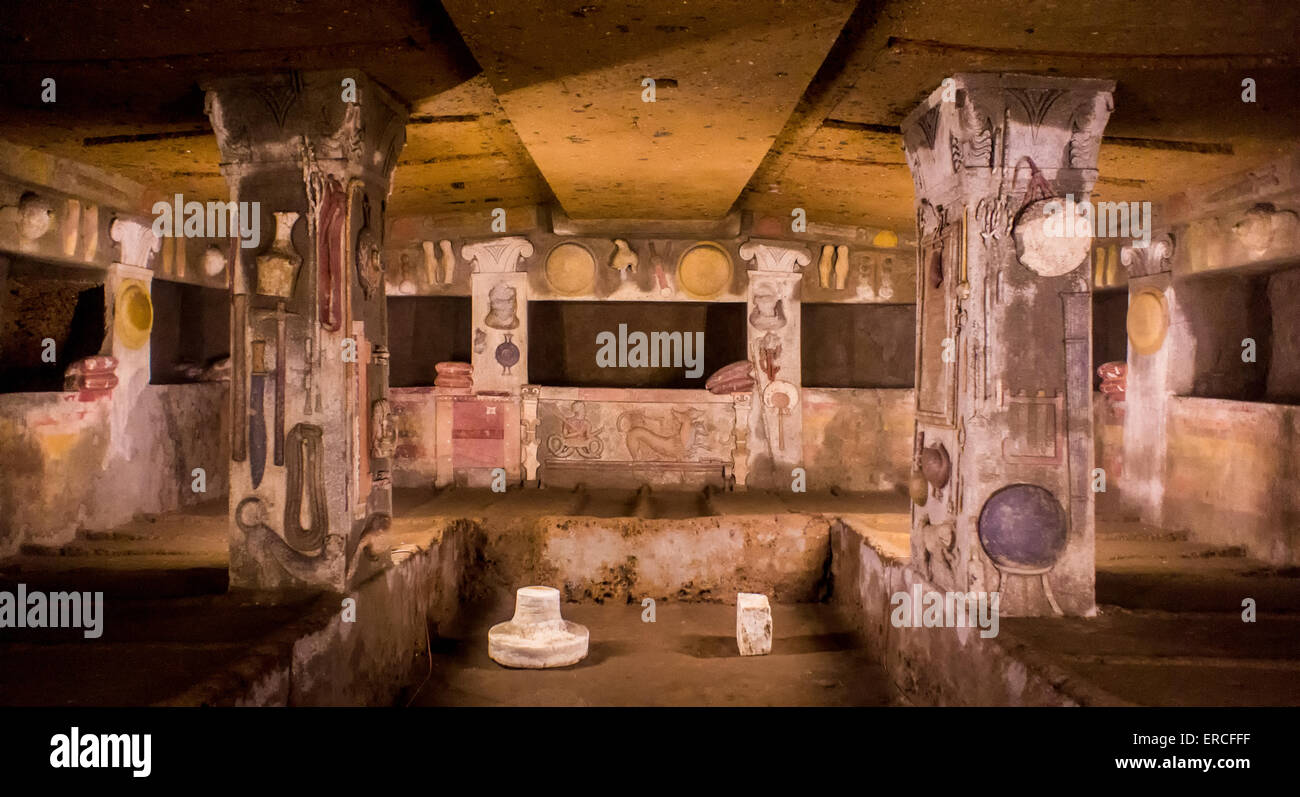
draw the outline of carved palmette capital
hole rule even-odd
[[[754,269],[760,271],[795,273],[811,262],[811,255],[806,247],[793,246],[785,242],[751,239],[739,247],[739,253],[742,258],[754,262]]]
[[[1077,192],[1088,192],[1095,178],[1098,148],[1113,105],[1114,81],[1007,74],[959,73],[947,78],[902,124],[904,144],[915,185],[918,205],[923,198],[936,206],[953,205],[962,194],[963,183],[970,194],[993,181],[1015,191],[1025,189],[1030,172],[1029,162],[1051,182],[1062,177],[1061,188]]]
[[[510,236],[471,243],[464,245],[461,251],[461,257],[472,264],[474,273],[503,273],[516,271],[520,260],[530,257],[534,251],[534,246],[528,238],[521,236]]]
[[[119,218],[113,220],[110,226],[110,238],[119,244],[119,256],[117,262],[136,267],[147,268],[152,255],[161,249],[161,240],[153,231],[150,225],[133,219]]]
[[[404,144],[407,111],[379,85],[360,72],[341,71],[294,71],[224,77],[205,82],[205,109],[216,136],[224,168],[283,162],[300,162],[307,149],[316,161],[352,175],[388,182]]]
[[[1130,278],[1150,275],[1170,270],[1170,265],[1174,252],[1174,238],[1167,233],[1155,237],[1144,245],[1140,242],[1135,242],[1120,248],[1120,260],[1128,272]]]

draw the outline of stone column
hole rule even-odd
[[[793,468],[802,466],[801,348],[801,268],[812,261],[807,249],[776,241],[749,240],[739,248],[741,257],[754,263],[748,274],[747,307],[748,358],[754,363],[757,382],[750,417],[750,435],[747,442],[751,458],[746,482],[759,487],[790,488]]]
[[[206,84],[208,112],[221,150],[223,170],[245,227],[261,232],[253,248],[239,248],[232,269],[232,422],[230,586],[270,590],[301,588],[344,591],[361,579],[373,562],[364,536],[389,521],[394,434],[387,401],[387,342],[385,288],[381,261],[385,203],[394,166],[405,140],[405,110],[365,75],[343,71],[281,74],[223,79]]]
[[[936,90],[903,124],[905,147],[915,186],[918,238],[918,290],[916,396],[916,469],[913,484],[912,545],[914,567],[939,590],[999,592],[1003,615],[1093,614],[1095,585],[1092,471],[1090,223],[1077,208],[1090,199],[1101,136],[1112,106],[1111,81],[960,73]]]

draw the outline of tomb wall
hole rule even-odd
[[[1243,548],[1246,553],[1279,567],[1300,564],[1300,409],[1299,405],[1300,341],[1294,309],[1300,262],[1300,151],[1258,168],[1185,191],[1164,204],[1155,241],[1167,242],[1167,248],[1142,252],[1124,247],[1131,306],[1141,299],[1149,328],[1160,332],[1143,352],[1134,344],[1131,309],[1126,400],[1100,412],[1122,426],[1122,442],[1115,439],[1113,423],[1097,426],[1098,466],[1107,469],[1107,497],[1101,509],[1188,533],[1195,541]]]
[[[223,382],[165,385],[150,384],[150,347],[153,330],[152,278],[178,280],[184,251],[193,250],[195,264],[211,242],[204,239],[156,239],[147,221],[151,195],[140,185],[113,173],[0,141],[0,287],[3,291],[3,374],[7,392],[0,393],[0,549],[0,557],[17,553],[24,544],[59,545],[70,541],[79,529],[108,530],[139,515],[165,512],[226,494],[228,386]],[[225,273],[189,269],[189,281],[210,287],[225,287]]]
[[[0,555],[14,554],[25,543],[58,544],[70,541],[79,528],[106,531],[141,514],[162,513],[226,494],[227,439],[228,417],[226,383],[198,383],[182,385],[148,385],[133,399],[123,427],[113,428],[114,399],[111,395],[84,402],[76,391],[0,394],[0,528]],[[204,469],[206,493],[193,492],[194,468]]]
[[[903,359],[892,350],[902,317],[910,337],[915,296],[914,246],[888,231],[807,222],[806,227],[763,214],[734,213],[718,222],[574,221],[557,209],[539,208],[528,214],[513,208],[503,219],[509,234],[487,239],[488,213],[449,214],[438,218],[396,218],[388,225],[386,282],[390,297],[473,297],[470,329],[443,330],[472,344],[470,388],[395,387],[391,392],[398,435],[393,484],[404,487],[452,484],[487,486],[493,467],[505,468],[510,480],[561,485],[637,486],[642,483],[693,489],[706,484],[789,488],[794,467],[805,467],[809,489],[877,490],[898,488],[906,481],[911,455],[904,431],[912,426],[911,348]],[[594,309],[583,314],[540,313],[534,319],[567,319],[578,325],[584,342],[600,329],[613,333],[627,319],[648,317],[671,333],[688,322],[708,327],[705,348],[710,352],[734,314],[705,317],[689,309],[694,304],[741,303],[747,322],[735,325],[743,357],[756,364],[753,391],[715,395],[699,389],[663,389],[663,368],[647,368],[645,382],[637,383],[637,370],[591,385],[597,362],[556,369],[545,358],[592,355],[568,341],[574,331],[528,321],[530,302],[585,303]],[[803,300],[829,305],[878,305],[898,312],[848,319],[861,328],[859,338],[802,340],[800,318]],[[831,343],[839,346],[840,358],[821,371],[836,384],[866,383],[855,387],[804,386],[800,372]],[[592,439],[574,448],[559,433],[566,418],[568,431],[590,429]],[[518,360],[504,365],[493,356],[512,343],[519,348]],[[567,374],[567,386],[534,377],[551,372]],[[881,351],[840,351],[853,339]],[[503,310],[495,321],[491,291],[500,291]],[[513,262],[498,269],[496,249],[510,253]],[[521,424],[519,453],[509,435]],[[412,308],[412,326],[423,329],[418,308]],[[662,302],[663,313],[640,310]],[[400,362],[394,370],[421,372]],[[620,311],[637,302],[637,313]],[[724,363],[711,363],[704,377]]]

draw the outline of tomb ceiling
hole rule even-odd
[[[913,186],[897,125],[944,77],[955,72],[1006,71],[1115,80],[1115,105],[1101,149],[1096,199],[1157,201],[1184,188],[1278,157],[1300,134],[1300,6],[1274,3],[1205,4],[1188,0],[1137,4],[1118,0],[1047,6],[1000,0],[988,3],[840,2],[551,2],[536,7],[462,0],[426,4],[405,0],[294,2],[209,2],[133,4],[59,1],[5,4],[0,11],[0,137],[119,172],[160,194],[180,192],[199,200],[225,197],[227,190],[198,82],[211,76],[281,69],[360,68],[406,103],[412,113],[389,210],[400,217],[556,202],[572,218],[716,218],[737,207],[783,215],[801,206],[811,219],[840,224],[908,228],[913,222]],[[40,103],[40,81],[58,79],[57,103]],[[1241,103],[1241,79],[1257,81],[1258,103]],[[656,78],[655,103],[642,102],[645,77]]]

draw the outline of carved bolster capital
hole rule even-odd
[[[935,204],[948,204],[961,196],[961,183],[977,181],[982,191],[987,181],[1001,179],[1007,186],[1018,176],[1022,182],[1030,176],[1028,162],[1051,179],[1057,171],[1079,172],[1068,187],[1085,191],[1092,186],[1101,138],[1113,106],[1114,81],[1010,74],[958,73],[944,79],[938,88],[904,120],[902,127],[908,163],[913,176],[918,203],[924,198]]]
[[[406,109],[366,75],[351,69],[326,71],[270,73],[219,78],[204,82],[205,108],[216,136],[223,164],[298,162],[308,148],[315,160],[339,164],[354,176],[369,175],[388,181],[405,142]]]
[[[1169,234],[1162,234],[1148,242],[1136,241],[1120,248],[1120,259],[1131,278],[1150,275],[1170,270],[1170,262],[1174,253],[1174,238]]]
[[[147,269],[151,255],[161,249],[161,240],[153,231],[150,225],[131,219],[119,218],[112,221],[110,228],[110,238],[119,244],[120,250],[118,261],[123,264]]]
[[[520,260],[531,257],[534,251],[534,246],[528,238],[521,236],[510,236],[467,244],[462,247],[461,257],[472,264],[474,273],[503,273],[516,271]]]
[[[811,262],[811,254],[805,246],[791,246],[788,242],[767,241],[759,239],[751,239],[740,246],[739,253],[742,258],[754,262],[754,269],[760,271],[795,273]]]

